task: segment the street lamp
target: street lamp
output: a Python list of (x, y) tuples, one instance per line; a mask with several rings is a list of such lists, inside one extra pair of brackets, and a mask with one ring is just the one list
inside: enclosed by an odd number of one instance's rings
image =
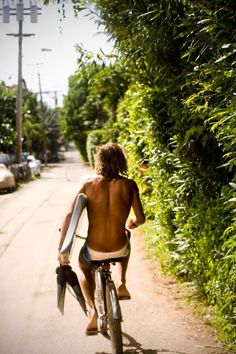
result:
[(44, 52), (51, 52), (53, 50), (49, 48), (41, 48), (41, 51)]

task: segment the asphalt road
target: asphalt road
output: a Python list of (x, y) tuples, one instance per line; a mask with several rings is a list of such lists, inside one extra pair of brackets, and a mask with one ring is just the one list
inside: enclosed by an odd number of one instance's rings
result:
[[(69, 151), (65, 162), (44, 168), (41, 178), (23, 185), (20, 189), (12, 194), (0, 194), (0, 333), (0, 354), (107, 354), (111, 353), (109, 341), (101, 335), (90, 337), (85, 337), (85, 326), (87, 320), (78, 303), (69, 292), (66, 296), (64, 317), (61, 315), (56, 306), (56, 286), (57, 248), (59, 240), (59, 234), (58, 229), (67, 207), (76, 193), (81, 176), (92, 171), (79, 160), (79, 155), (73, 151)], [(171, 280), (160, 275), (156, 266), (146, 258), (143, 246), (142, 236), (137, 229), (132, 237), (132, 252), (128, 274), (129, 289), (132, 296), (131, 300), (122, 302), (124, 353), (139, 353), (148, 354), (167, 353), (190, 354), (225, 353), (203, 326), (201, 322), (193, 317), (189, 309), (185, 307), (176, 284)], [(77, 257), (82, 241), (78, 239), (71, 265), (78, 272)]]

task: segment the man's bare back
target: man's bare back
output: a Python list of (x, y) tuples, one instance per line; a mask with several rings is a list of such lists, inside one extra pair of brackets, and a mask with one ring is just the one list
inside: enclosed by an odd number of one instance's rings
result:
[(82, 192), (86, 194), (88, 198), (87, 210), (88, 214), (89, 225), (87, 241), (87, 245), (93, 250), (103, 252), (111, 252), (116, 251), (124, 247), (127, 242), (125, 230), (126, 221), (129, 215), (132, 206), (137, 217), (142, 219), (141, 204), (139, 198), (137, 185), (134, 181), (123, 177), (116, 179), (109, 180), (101, 176), (94, 176), (87, 179), (79, 192)]

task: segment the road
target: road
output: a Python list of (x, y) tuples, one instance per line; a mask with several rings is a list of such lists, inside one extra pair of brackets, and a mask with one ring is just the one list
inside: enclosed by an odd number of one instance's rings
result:
[[(0, 194), (0, 304), (0, 354), (107, 354), (111, 353), (109, 341), (101, 335), (90, 337), (85, 337), (86, 318), (77, 302), (69, 292), (66, 296), (65, 315), (61, 315), (56, 306), (56, 285), (57, 249), (59, 237), (58, 229), (66, 209), (77, 190), (79, 181), (82, 175), (91, 173), (91, 170), (80, 161), (78, 153), (69, 151), (65, 162), (44, 168), (41, 178), (25, 184), (17, 191), (12, 194)], [(132, 296), (131, 300), (122, 302), (124, 350), (126, 354), (136, 353), (151, 354), (163, 353), (182, 354), (192, 354), (225, 353), (203, 326), (201, 322), (193, 317), (190, 311), (184, 304), (176, 284), (168, 278), (164, 278), (159, 274), (157, 266), (153, 262), (146, 258), (141, 233), (136, 229), (132, 237), (132, 252), (128, 274), (129, 289)], [(77, 257), (82, 241), (78, 239), (71, 264), (74, 270), (78, 272)]]

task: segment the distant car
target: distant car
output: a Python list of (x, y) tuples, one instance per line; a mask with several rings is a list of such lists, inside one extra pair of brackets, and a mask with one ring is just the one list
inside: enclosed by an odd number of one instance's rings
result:
[(31, 171), (31, 175), (34, 176), (40, 176), (41, 172), (41, 161), (37, 159), (32, 155), (28, 155), (27, 158), (27, 162)]
[(10, 192), (14, 191), (16, 186), (15, 179), (13, 173), (10, 172), (8, 168), (4, 164), (0, 164), (0, 190), (6, 190)]
[(31, 172), (27, 162), (26, 158), (23, 153), (20, 160), (23, 160), (19, 163), (18, 164), (18, 159), (16, 154), (11, 154), (10, 156), (12, 163), (11, 168), (17, 182), (26, 181), (31, 177)]
[(20, 180), (20, 166), (12, 161), (12, 159), (10, 155), (8, 154), (0, 154), (0, 164), (4, 164), (13, 174), (15, 179), (15, 181), (17, 184)]
[(7, 167), (11, 165), (11, 163), (12, 163), (9, 155), (7, 154), (0, 154), (0, 164), (3, 164), (7, 166)]

